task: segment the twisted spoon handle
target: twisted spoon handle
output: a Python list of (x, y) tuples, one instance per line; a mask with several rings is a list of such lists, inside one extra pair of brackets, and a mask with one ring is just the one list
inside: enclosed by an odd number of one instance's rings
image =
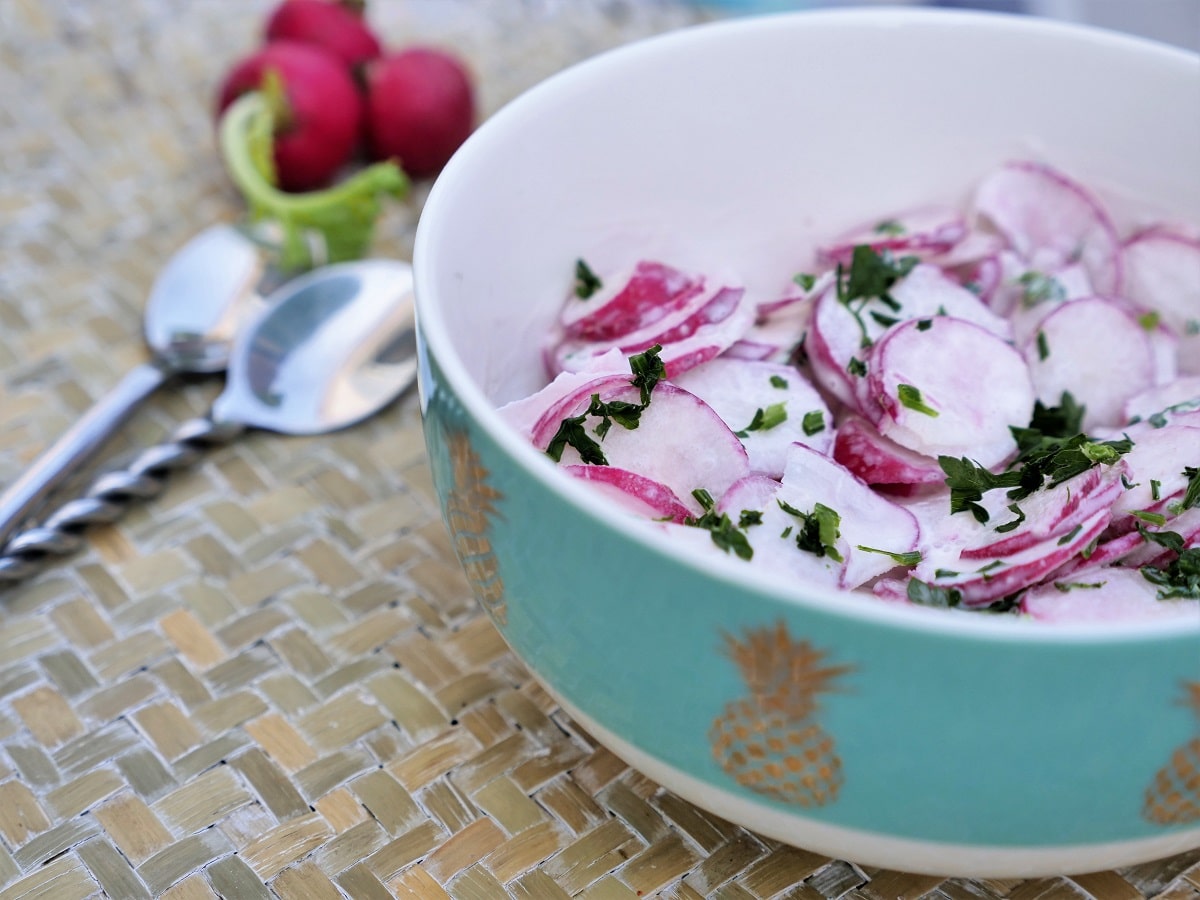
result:
[(164, 490), (169, 473), (194, 465), (208, 448), (228, 443), (246, 429), (240, 424), (215, 422), (208, 418), (196, 418), (184, 422), (174, 430), (167, 440), (138, 454), (126, 468), (106, 473), (98, 477), (81, 498), (70, 501), (56, 511), (40, 526), (23, 531), (4, 546), (0, 561), (0, 586), (24, 580), (41, 570), (52, 558), (73, 553), (83, 545), (82, 531), (91, 525), (115, 522), (137, 501), (155, 497)]

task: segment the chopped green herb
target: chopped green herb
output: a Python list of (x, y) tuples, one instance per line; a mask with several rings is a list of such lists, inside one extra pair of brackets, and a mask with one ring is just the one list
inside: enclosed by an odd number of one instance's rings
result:
[(916, 329), (922, 332), (927, 331), (933, 326), (933, 319), (921, 319), (916, 321)]
[(770, 384), (777, 389), (786, 389), (788, 386), (788, 381), (780, 375), (774, 374), (770, 376)]
[(896, 317), (873, 310), (869, 313), (874, 321), (886, 329), (898, 323), (900, 320)]
[(837, 562), (844, 561), (835, 544), (840, 535), (840, 515), (832, 509), (818, 502), (814, 504), (813, 510), (807, 514), (782, 500), (776, 500), (780, 507), (785, 512), (801, 520), (800, 530), (795, 537), (798, 548), (820, 557), (827, 556)]
[(1172, 531), (1161, 531), (1153, 532), (1149, 531), (1143, 526), (1139, 524), (1136, 528), (1146, 542), (1157, 544), (1177, 553), (1182, 553), (1185, 549), (1185, 541), (1181, 535)]
[(1062, 546), (1071, 542), (1082, 530), (1082, 525), (1076, 525), (1071, 531), (1061, 537), (1056, 543), (1057, 546)]
[(1156, 311), (1149, 311), (1138, 316), (1138, 322), (1145, 331), (1151, 332), (1155, 331), (1159, 326), (1160, 322), (1160, 313)]
[(895, 219), (888, 219), (880, 222), (874, 227), (874, 233), (887, 236), (898, 236), (905, 233), (905, 228), (902, 223)]
[(811, 291), (817, 280), (815, 275), (808, 273), (799, 273), (793, 277), (793, 281), (805, 291)]
[(602, 281), (582, 258), (576, 260), (575, 269), (575, 285), (574, 292), (577, 298), (587, 300), (603, 287)]
[(848, 372), (853, 375), (860, 377), (865, 377), (867, 373), (866, 365), (856, 357), (851, 357), (847, 367)]
[(938, 411), (924, 403), (920, 390), (910, 384), (899, 384), (897, 389), (900, 403), (907, 408), (931, 417), (938, 417)]
[(744, 533), (732, 521), (727, 513), (717, 513), (714, 508), (714, 502), (710, 493), (703, 489), (697, 489), (692, 492), (693, 496), (705, 511), (700, 517), (690, 517), (684, 520), (685, 525), (704, 529), (709, 531), (711, 539), (716, 546), (727, 553), (732, 552), (742, 560), (750, 560), (753, 556), (753, 549)]
[(1012, 512), (1017, 518), (1001, 525), (996, 526), (994, 530), (999, 533), (1007, 533), (1013, 531), (1025, 521), (1026, 516), (1017, 503), (1007, 505), (1008, 510)]
[(1066, 593), (1073, 589), (1097, 589), (1103, 587), (1105, 581), (1091, 583), (1075, 582), (1059, 582), (1055, 581), (1053, 586), (1061, 592)]
[(825, 430), (824, 416), (822, 411), (818, 410), (814, 410), (805, 414), (802, 421), (802, 428), (806, 436), (811, 436)]
[(1031, 307), (1046, 301), (1062, 301), (1066, 299), (1067, 294), (1065, 289), (1059, 281), (1051, 276), (1033, 270), (1023, 273), (1016, 281), (1023, 289), (1022, 299), (1026, 307)]
[(1085, 560), (1090, 559), (1098, 546), (1099, 538), (1097, 537), (1092, 540), (1080, 553), (1081, 558)]
[(592, 394), (590, 404), (586, 414), (600, 418), (600, 422), (594, 429), (595, 434), (603, 441), (615, 421), (623, 427), (630, 430), (637, 428), (640, 422), (640, 416), (645, 407), (623, 401), (601, 401), (599, 394)]
[(935, 572), (935, 578), (950, 578), (957, 577), (960, 573), (953, 570), (938, 568)]
[(577, 417), (569, 417), (564, 419), (547, 447), (546, 452), (556, 462), (561, 461), (562, 454), (568, 444), (576, 449), (585, 464), (608, 465), (607, 460), (598, 443), (588, 435), (583, 424), (587, 417), (587, 412)]
[(1050, 351), (1047, 338), (1044, 331), (1038, 330), (1036, 340), (1039, 360), (1044, 361), (1049, 357)]
[(901, 552), (893, 552), (861, 545), (857, 545), (858, 550), (866, 552), (884, 555), (889, 557), (899, 565), (906, 566), (916, 566), (922, 561), (922, 555), (919, 551)]
[(744, 429), (734, 433), (740, 438), (747, 438), (750, 432), (770, 430), (787, 420), (786, 403), (776, 403), (765, 408), (758, 408), (755, 413), (750, 424)]
[(1200, 467), (1185, 467), (1183, 474), (1188, 480), (1188, 485), (1180, 505), (1180, 512), (1200, 505)]
[(1147, 580), (1160, 587), (1157, 596), (1159, 600), (1178, 599), (1200, 599), (1200, 546), (1178, 551), (1178, 556), (1165, 568), (1143, 566), (1140, 571)]
[[(1139, 485), (1141, 483), (1134, 483), (1130, 482), (1126, 474), (1122, 473), (1120, 477), (1123, 488), (1128, 491)], [(1158, 489), (1154, 486), (1159, 483), (1152, 481), (1152, 490)]]
[(999, 488), (1013, 488), (1020, 485), (1020, 472), (1008, 472), (998, 475), (964, 457), (959, 459), (943, 455), (938, 457), (938, 462), (946, 476), (945, 483), (950, 489), (950, 506), (951, 514), (969, 510), (978, 522), (986, 523), (989, 518), (988, 512), (980, 503), (984, 492)]
[(739, 518), (738, 527), (744, 529), (753, 526), (762, 524), (762, 512), (757, 510), (742, 510)]
[(655, 344), (644, 351), (629, 358), (629, 362), (633, 376), (632, 385), (639, 388), (643, 407), (648, 406), (652, 392), (660, 380), (666, 377), (665, 365), (659, 355), (662, 349), (661, 344)]
[(1152, 500), (1158, 501), (1160, 498), (1161, 481), (1152, 479), (1150, 480), (1151, 496)]
[(1001, 560), (994, 560), (994, 561), (976, 570), (977, 572), (981, 574), (990, 572), (1006, 564)]
[(780, 537), (781, 539), (785, 539), (789, 537), (793, 530), (793, 526), (789, 525), (781, 532)]
[(866, 244), (853, 247), (851, 262), (848, 271), (839, 263), (836, 272), (836, 289), (837, 299), (854, 317), (861, 331), (860, 345), (864, 348), (872, 344), (863, 315), (864, 309), (870, 302), (880, 302), (892, 312), (898, 312), (901, 306), (889, 293), (894, 284), (909, 273), (920, 262), (916, 256), (906, 256), (896, 260), (888, 250), (877, 251)]
[(1161, 528), (1168, 521), (1165, 515), (1144, 510), (1133, 510), (1130, 514), (1143, 521)]
[(962, 601), (962, 592), (954, 587), (943, 587), (927, 583), (912, 577), (907, 584), (907, 596), (910, 601), (917, 604), (943, 608), (953, 608), (959, 606)]

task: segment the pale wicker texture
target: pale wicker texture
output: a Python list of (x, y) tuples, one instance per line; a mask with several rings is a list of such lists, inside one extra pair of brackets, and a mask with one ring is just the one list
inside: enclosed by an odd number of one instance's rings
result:
[[(287, 439), (256, 433), (210, 455), (202, 467), (174, 479), (165, 496), (113, 526), (91, 532), (87, 551), (0, 597), (0, 899), (144, 898), (527, 897), (814, 898), (1200, 898), (1200, 852), (1123, 871), (1027, 882), (949, 880), (870, 870), (778, 845), (697, 810), (630, 769), (571, 722), (514, 659), (468, 592), (436, 513), (413, 396), (368, 424), (326, 439)], [(138, 317), (156, 267), (191, 231), (240, 211), (214, 154), (208, 104), (220, 68), (253, 43), (263, 4), (237, 0), (108, 2), (7, 0), (0, 7), (0, 479), (5, 484), (127, 367), (144, 358)], [(389, 41), (424, 39), (453, 44), (476, 67), (487, 111), (560, 66), (616, 43), (693, 20), (695, 15), (673, 5), (593, 0), (379, 0), (372, 14)], [(164, 393), (115, 442), (116, 457), (161, 438), (177, 422), (202, 411), (218, 386), (204, 382)], [(407, 257), (419, 200), (391, 210), (378, 252)]]

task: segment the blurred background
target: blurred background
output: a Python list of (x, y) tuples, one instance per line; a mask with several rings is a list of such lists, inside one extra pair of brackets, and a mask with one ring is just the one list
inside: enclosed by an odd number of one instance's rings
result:
[(703, 4), (716, 11), (735, 14), (747, 14), (807, 8), (845, 6), (906, 6), (919, 5), (986, 10), (1037, 15), (1068, 21), (1096, 25), (1162, 41), (1195, 50), (1200, 50), (1200, 0), (703, 0)]

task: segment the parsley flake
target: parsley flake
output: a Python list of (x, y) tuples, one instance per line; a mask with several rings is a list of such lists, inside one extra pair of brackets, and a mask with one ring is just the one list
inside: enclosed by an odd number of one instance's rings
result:
[(1050, 351), (1047, 338), (1044, 331), (1040, 330), (1037, 333), (1036, 342), (1039, 360), (1044, 361), (1049, 357)]
[(1153, 332), (1159, 327), (1160, 321), (1160, 313), (1156, 311), (1149, 311), (1138, 316), (1137, 320), (1140, 326), (1147, 332)]
[(878, 223), (873, 230), (877, 234), (888, 236), (896, 236), (903, 235), (906, 229), (902, 223), (895, 219), (887, 219)]
[(888, 250), (877, 251), (864, 243), (853, 248), (850, 266), (848, 270), (841, 264), (837, 266), (835, 283), (837, 299), (855, 319), (861, 331), (860, 346), (866, 348), (872, 344), (863, 315), (865, 307), (872, 302), (880, 302), (893, 313), (900, 311), (900, 304), (888, 293), (897, 281), (909, 274), (919, 261), (916, 256), (906, 256), (896, 260)]
[(1061, 592), (1066, 593), (1074, 589), (1097, 589), (1102, 587), (1107, 583), (1103, 581), (1091, 583), (1075, 582), (1060, 582), (1056, 581), (1053, 586)]
[(601, 280), (582, 258), (576, 260), (575, 269), (575, 283), (574, 292), (576, 297), (582, 300), (589, 299), (604, 286)]
[(799, 273), (793, 277), (793, 281), (806, 292), (811, 291), (817, 280), (816, 276), (810, 273)]
[(935, 607), (946, 608), (958, 607), (962, 600), (962, 592), (954, 587), (944, 587), (931, 584), (911, 577), (907, 586), (907, 596), (910, 601), (917, 604)]
[(938, 411), (924, 403), (920, 390), (910, 384), (899, 384), (897, 388), (899, 402), (907, 408), (931, 417), (939, 417)]
[(777, 374), (770, 375), (770, 383), (774, 388), (781, 389), (786, 389), (788, 386), (788, 380)]
[(782, 500), (776, 500), (783, 511), (801, 520), (800, 530), (796, 535), (796, 544), (800, 549), (820, 557), (828, 557), (837, 562), (842, 562), (843, 558), (834, 545), (840, 536), (840, 515), (832, 509), (816, 501), (811, 512), (806, 513)]
[(1053, 277), (1037, 271), (1030, 270), (1022, 274), (1017, 280), (1018, 285), (1023, 289), (1022, 299), (1026, 307), (1032, 307), (1046, 301), (1060, 302), (1066, 300), (1067, 292), (1063, 285)]
[(752, 432), (769, 430), (783, 423), (787, 418), (786, 403), (772, 404), (765, 408), (758, 407), (749, 425), (741, 431), (735, 432), (736, 436), (740, 438), (746, 438)]
[(1188, 480), (1188, 485), (1183, 498), (1180, 504), (1180, 512), (1200, 505), (1200, 467), (1185, 467), (1183, 474)]
[(851, 357), (847, 367), (848, 372), (853, 375), (864, 378), (867, 374), (867, 368), (865, 364), (856, 357)]
[(817, 434), (825, 429), (825, 425), (823, 412), (819, 410), (812, 410), (804, 415), (802, 422), (802, 428), (806, 436), (811, 436)]
[(661, 344), (655, 344), (644, 351), (629, 358), (629, 363), (633, 374), (632, 385), (639, 388), (643, 407), (649, 405), (651, 393), (661, 379), (666, 377), (665, 365), (659, 355), (662, 349)]
[(897, 564), (903, 566), (917, 566), (922, 560), (922, 555), (919, 551), (901, 552), (893, 552), (861, 545), (857, 545), (858, 550), (866, 552), (884, 555), (889, 557)]
[(750, 560), (753, 556), (753, 549), (739, 525), (735, 525), (727, 513), (716, 513), (714, 501), (710, 493), (703, 489), (696, 489), (691, 493), (704, 510), (702, 516), (686, 518), (683, 524), (708, 530), (713, 544), (727, 553), (731, 552), (743, 560)]

